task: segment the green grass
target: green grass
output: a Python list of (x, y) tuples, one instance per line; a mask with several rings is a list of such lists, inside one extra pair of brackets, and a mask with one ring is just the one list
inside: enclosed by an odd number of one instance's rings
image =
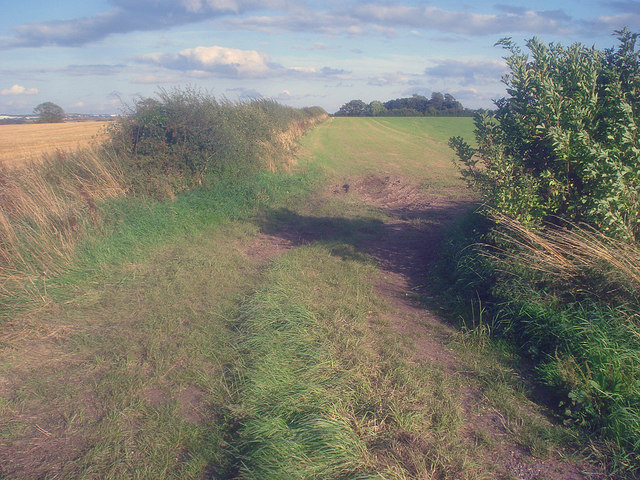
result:
[[(525, 397), (526, 387), (511, 378), (515, 361), (509, 353), (493, 351), (483, 332), (471, 331), (454, 336), (448, 346), (459, 351), (467, 370), (463, 376), (434, 361), (415, 358), (416, 338), (394, 331), (388, 318), (398, 314), (375, 289), (382, 271), (362, 247), (366, 239), (382, 234), (390, 214), (360, 202), (352, 194), (327, 199), (325, 185), (349, 176), (384, 172), (438, 185), (455, 195), (459, 184), (442, 146), (430, 148), (469, 119), (418, 119), (336, 119), (317, 128), (303, 140), (305, 150), (316, 149), (314, 155), (293, 174), (260, 174), (244, 179), (219, 179), (217, 184), (179, 196), (175, 201), (124, 200), (104, 205), (104, 230), (80, 247), (77, 261), (66, 275), (37, 286), (45, 301), (37, 305), (24, 303), (5, 315), (0, 356), (0, 375), (8, 381), (0, 387), (0, 458), (6, 471), (24, 473), (23, 477), (54, 476), (61, 478), (372, 479), (403, 480), (417, 478), (464, 479), (505, 478), (505, 473), (491, 456), (503, 443), (492, 431), (468, 422), (489, 406), (497, 410), (511, 428), (507, 435), (540, 457), (552, 456), (566, 439), (543, 421)], [(274, 235), (284, 230), (293, 235), (310, 230), (316, 233), (278, 257), (248, 255), (260, 231)], [(470, 387), (484, 394), (476, 403), (467, 398)], [(15, 455), (27, 443), (35, 446), (28, 456)], [(364, 135), (353, 147), (347, 139)], [(434, 225), (415, 225), (425, 232)]]
[(455, 156), (446, 144), (449, 136), (460, 135), (472, 141), (473, 118), (358, 118), (336, 117), (314, 129), (303, 139), (303, 151), (312, 161), (321, 163), (329, 172), (338, 177), (346, 177), (365, 174), (389, 174), (409, 176), (424, 183), (427, 190), (440, 193), (444, 189), (452, 195), (465, 189), (451, 160)]
[[(481, 338), (496, 338), (489, 344), (508, 345), (512, 356), (517, 352), (529, 366), (530, 373), (558, 418), (568, 425), (576, 426), (573, 436), (587, 436), (588, 449), (607, 469), (614, 478), (635, 478), (640, 467), (637, 460), (640, 417), (638, 406), (638, 316), (636, 279), (634, 275), (636, 250), (633, 246), (604, 239), (590, 230), (557, 231), (544, 234), (526, 229), (495, 230), (489, 235), (490, 222), (476, 214), (465, 219), (449, 232), (448, 245), (442, 258), (440, 276), (443, 290), (451, 296), (449, 306), (463, 318), (470, 316), (476, 321), (468, 330), (482, 333)], [(501, 255), (496, 255), (496, 249), (487, 250), (487, 239), (501, 239)], [(490, 368), (482, 377), (491, 381), (501, 377)], [(528, 442), (548, 436), (525, 432)], [(497, 391), (506, 383), (502, 380), (490, 389)], [(504, 403), (498, 394), (496, 404)], [(541, 446), (534, 443), (532, 448), (539, 450)]]
[(378, 269), (367, 259), (345, 259), (332, 253), (350, 248), (346, 245), (317, 245), (292, 250), (273, 264), (265, 279), (265, 286), (249, 299), (238, 322), (247, 361), (241, 383), (242, 413), (238, 462), (241, 466), (239, 478), (264, 479), (421, 478), (435, 471), (442, 478), (481, 478), (483, 469), (490, 469), (479, 452), (464, 443), (459, 381), (434, 365), (415, 365), (412, 361), (411, 342), (400, 343), (392, 336), (382, 317), (388, 308), (373, 291), (372, 283)]
[[(255, 233), (244, 224), (228, 223), (184, 238), (174, 244), (159, 248), (146, 258), (105, 271), (102, 281), (92, 287), (84, 287), (66, 301), (62, 311), (55, 305), (38, 312), (38, 330), (30, 335), (46, 352), (5, 352), (2, 357), (2, 373), (10, 372), (20, 380), (19, 394), (8, 398), (6, 406), (14, 415), (4, 418), (5, 428), (15, 429), (25, 415), (38, 415), (41, 428), (51, 431), (62, 440), (59, 453), (45, 468), (69, 478), (195, 478), (211, 463), (220, 463), (223, 459), (219, 445), (225, 436), (223, 415), (228, 405), (234, 403), (234, 394), (224, 373), (228, 366), (237, 363), (237, 354), (233, 346), (235, 335), (225, 320), (259, 278), (257, 266), (238, 250), (237, 243)], [(74, 462), (63, 461), (69, 456), (67, 442), (77, 449)], [(60, 426), (58, 418), (69, 419)], [(36, 457), (34, 469), (41, 469)]]
[(124, 198), (105, 203), (100, 208), (103, 222), (96, 230), (87, 234), (85, 239), (76, 248), (76, 259), (64, 274), (51, 278), (44, 276), (39, 283), (32, 284), (26, 295), (14, 290), (10, 296), (5, 296), (0, 307), (0, 318), (8, 319), (22, 309), (31, 307), (42, 299), (64, 300), (68, 292), (74, 290), (74, 286), (84, 283), (101, 283), (106, 268), (147, 256), (149, 251), (168, 243), (178, 241), (200, 231), (224, 224), (230, 220), (246, 220), (266, 206), (275, 207), (298, 200), (319, 182), (322, 176), (319, 170), (311, 169), (297, 174), (261, 172), (245, 177), (224, 176), (217, 178), (211, 188), (192, 191), (179, 196), (176, 200), (157, 201), (141, 198)]

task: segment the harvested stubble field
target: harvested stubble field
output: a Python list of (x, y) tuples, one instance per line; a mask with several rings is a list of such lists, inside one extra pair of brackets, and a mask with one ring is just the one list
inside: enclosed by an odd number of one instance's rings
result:
[(85, 147), (106, 137), (106, 127), (109, 122), (101, 121), (38, 124), (0, 125), (0, 165), (11, 167), (16, 167), (30, 161), (37, 161), (45, 154), (60, 150), (67, 151)]

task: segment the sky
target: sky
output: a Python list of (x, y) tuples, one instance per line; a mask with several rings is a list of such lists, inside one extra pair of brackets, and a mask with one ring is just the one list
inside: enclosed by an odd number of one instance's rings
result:
[(640, 0), (541, 0), (533, 1), (439, 0), (428, 1), (322, 0), (20, 0), (5, 0), (0, 18), (0, 114), (29, 114), (37, 104), (51, 100), (69, 113), (113, 114), (123, 112), (141, 98), (152, 97), (162, 89), (193, 88), (230, 100), (264, 97), (297, 107), (318, 105), (332, 113), (349, 100), (382, 101), (418, 94), (428, 96), (433, 92), (449, 93), (469, 108), (492, 108), (494, 100), (506, 95), (502, 77), (508, 71), (504, 61), (505, 51), (495, 43), (506, 36), (522, 46), (530, 38), (567, 45), (577, 42), (603, 49), (617, 45), (613, 31), (626, 27), (640, 33)]

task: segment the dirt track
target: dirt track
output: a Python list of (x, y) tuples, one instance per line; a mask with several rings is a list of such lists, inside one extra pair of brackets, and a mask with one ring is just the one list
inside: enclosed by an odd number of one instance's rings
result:
[[(466, 413), (466, 440), (471, 446), (479, 434), (494, 439), (493, 448), (487, 451), (486, 463), (494, 465), (496, 478), (530, 480), (576, 480), (602, 477), (597, 466), (563, 459), (555, 455), (545, 458), (536, 457), (514, 439), (513, 432), (503, 414), (491, 405), (476, 382), (468, 378), (468, 370), (459, 357), (448, 345), (457, 332), (444, 318), (426, 308), (418, 299), (422, 296), (430, 296), (429, 276), (430, 266), (438, 257), (438, 250), (448, 225), (463, 211), (473, 206), (474, 202), (470, 197), (452, 198), (427, 193), (408, 178), (395, 175), (368, 175), (344, 179), (344, 183), (332, 185), (324, 195), (381, 209), (389, 216), (379, 232), (361, 237), (360, 248), (375, 259), (382, 271), (375, 288), (393, 308), (386, 319), (395, 333), (413, 339), (414, 362), (431, 365), (461, 379), (464, 386), (461, 395), (463, 409)], [(341, 227), (340, 220), (318, 217), (317, 221), (295, 216), (289, 223), (281, 224), (276, 228), (267, 223), (266, 231), (252, 242), (247, 251), (248, 255), (267, 261), (291, 248), (321, 240), (329, 240)], [(544, 407), (530, 401), (527, 414), (553, 428)]]

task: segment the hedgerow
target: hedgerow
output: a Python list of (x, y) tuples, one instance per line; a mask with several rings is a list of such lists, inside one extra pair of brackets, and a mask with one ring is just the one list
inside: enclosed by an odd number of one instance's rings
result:
[(475, 116), (477, 148), (456, 137), (450, 139), (461, 174), (484, 199), (482, 231), (453, 234), (446, 257), (448, 281), (467, 301), (482, 301), (483, 312), (490, 315), (492, 333), (509, 338), (535, 364), (538, 380), (549, 388), (564, 421), (581, 425), (594, 435), (594, 452), (616, 473), (635, 476), (640, 470), (640, 312), (640, 247), (640, 140), (638, 129), (640, 110), (640, 60), (636, 45), (637, 35), (625, 29), (618, 33), (619, 47), (602, 51), (576, 43), (568, 47), (528, 40), (529, 55), (508, 39), (498, 42), (509, 52), (506, 61), (511, 71), (505, 78), (508, 96), (496, 102), (496, 111)]
[(499, 42), (509, 53), (505, 60), (511, 71), (505, 78), (508, 96), (496, 102), (496, 112), (477, 115), (475, 120), (478, 148), (472, 148), (459, 137), (452, 138), (449, 143), (457, 153), (462, 174), (492, 207), (531, 226), (559, 217), (575, 223), (585, 222), (615, 237), (636, 240), (640, 234), (640, 137), (638, 133), (640, 109), (640, 61), (636, 44), (637, 36), (626, 29), (618, 32), (619, 48), (602, 51), (576, 43), (568, 47), (557, 44), (547, 45), (534, 38), (526, 43), (531, 55), (525, 53), (508, 38)]
[(226, 174), (243, 175), (265, 168), (276, 169), (290, 158), (295, 139), (310, 125), (327, 115), (320, 107), (297, 109), (279, 104), (273, 100), (261, 99), (243, 102), (220, 101), (205, 92), (191, 88), (159, 91), (157, 98), (140, 98), (121, 118), (111, 133), (111, 144), (123, 163), (133, 191), (160, 196), (202, 185), (209, 174), (218, 175)]

